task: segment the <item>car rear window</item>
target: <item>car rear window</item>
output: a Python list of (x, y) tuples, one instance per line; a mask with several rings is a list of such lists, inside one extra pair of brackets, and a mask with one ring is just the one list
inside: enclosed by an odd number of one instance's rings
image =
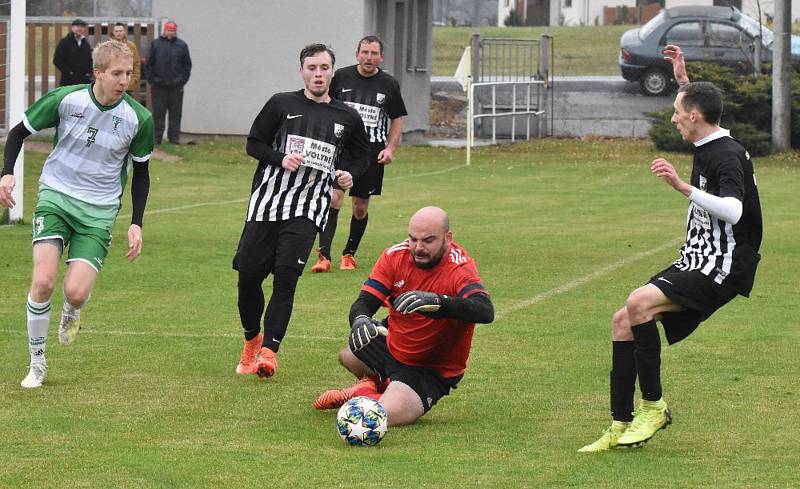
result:
[(753, 19), (745, 15), (741, 15), (738, 22), (750, 35), (751, 37), (762, 36), (762, 44), (765, 46), (771, 46), (773, 42), (774, 38), (772, 31), (765, 27), (761, 26)]
[(639, 29), (639, 36), (641, 40), (645, 40), (656, 28), (658, 26), (663, 23), (664, 19), (664, 12), (663, 10), (654, 17), (643, 26)]

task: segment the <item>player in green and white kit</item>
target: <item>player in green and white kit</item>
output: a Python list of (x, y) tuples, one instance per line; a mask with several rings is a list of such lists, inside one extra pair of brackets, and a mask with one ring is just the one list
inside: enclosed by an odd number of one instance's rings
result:
[(64, 300), (58, 338), (62, 345), (72, 344), (79, 330), (80, 308), (87, 302), (110, 245), (112, 228), (121, 206), (121, 200), (131, 166), (133, 170), (131, 189), (133, 218), (128, 231), (128, 260), (133, 261), (142, 251), (142, 219), (149, 189), (148, 163), (153, 149), (153, 121), (149, 111), (125, 93), (132, 73), (132, 54), (124, 43), (108, 41), (97, 46), (93, 53), (95, 83), (62, 87), (47, 93), (24, 113), (23, 121), (10, 131), (4, 153), (4, 163), (0, 185), (0, 205), (7, 208), (15, 205), (11, 193), (15, 185), (14, 165), (25, 137), (49, 127), (56, 127), (56, 143), (42, 170), (36, 209), (33, 220), (33, 264), (32, 283), (27, 302), (27, 326), (31, 360), (29, 373), (20, 385), (27, 388), (40, 387), (46, 378), (45, 350), (50, 314), (50, 302), (62, 253), (68, 248), (67, 267), (63, 285)]

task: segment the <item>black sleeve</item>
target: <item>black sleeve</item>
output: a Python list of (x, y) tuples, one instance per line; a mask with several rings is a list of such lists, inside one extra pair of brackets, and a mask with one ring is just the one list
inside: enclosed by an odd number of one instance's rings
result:
[(150, 48), (147, 54), (145, 66), (146, 72), (145, 74), (146, 80), (152, 83), (153, 79), (153, 68), (155, 64), (157, 45), (157, 40), (154, 40), (151, 44)]
[(20, 122), (8, 133), (4, 151), (4, 162), (2, 172), (0, 176), (9, 175), (13, 175), (15, 163), (20, 152), (25, 138), (31, 134), (22, 122)]
[(182, 82), (182, 86), (188, 82), (191, 75), (192, 63), (188, 47), (184, 42), (185, 57), (184, 62), (184, 70)]
[(340, 157), (337, 167), (342, 170), (347, 171), (356, 179), (365, 173), (369, 167), (369, 142), (362, 120), (355, 111), (353, 111), (354, 123), (354, 129), (341, 156), (347, 156), (347, 158)]
[(142, 227), (143, 217), (150, 186), (149, 167), (149, 160), (142, 162), (134, 162), (133, 175), (131, 185), (132, 211), (132, 215), (131, 224), (135, 224)]
[(437, 312), (426, 314), (430, 317), (438, 319), (453, 319), (473, 323), (479, 323), (484, 324), (491, 323), (494, 319), (494, 311), (492, 302), (488, 295), (480, 292), (472, 295), (466, 298), (445, 296), (441, 296), (442, 302), (440, 309)]
[(68, 74), (71, 70), (67, 62), (68, 62), (67, 57), (65, 51), (67, 48), (67, 38), (63, 38), (58, 44), (55, 50), (53, 59), (53, 63), (59, 70), (62, 74), (66, 73)]
[(371, 317), (379, 310), (382, 304), (382, 301), (373, 295), (362, 290), (354, 303), (352, 304), (349, 315), (349, 322), (351, 325), (357, 316), (364, 315)]
[(390, 101), (390, 105), (387, 109), (387, 114), (390, 119), (394, 119), (408, 115), (406, 107), (403, 100), (398, 82), (393, 79), (393, 95)]
[(739, 159), (738, 155), (731, 153), (725, 153), (717, 168), (717, 176), (719, 184), (719, 197), (733, 197), (740, 201), (744, 201), (744, 172), (742, 163)]
[(278, 167), (282, 167), (282, 161), (285, 155), (273, 149), (272, 145), (281, 123), (280, 111), (277, 106), (277, 102), (273, 96), (265, 105), (254, 121), (247, 139), (246, 150), (247, 154), (259, 161)]

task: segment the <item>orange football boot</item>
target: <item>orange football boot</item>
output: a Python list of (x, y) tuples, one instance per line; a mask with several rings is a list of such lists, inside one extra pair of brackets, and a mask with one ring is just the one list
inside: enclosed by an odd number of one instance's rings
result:
[(340, 270), (353, 270), (357, 268), (357, 264), (354, 256), (350, 254), (346, 254), (341, 257)]
[(334, 389), (328, 390), (319, 395), (314, 403), (314, 407), (319, 410), (334, 409), (341, 407), (347, 401), (355, 397), (369, 395), (378, 395), (376, 379), (373, 377), (365, 377), (357, 381), (353, 386), (342, 389)]
[(245, 339), (240, 361), (236, 368), (236, 373), (242, 375), (257, 373), (256, 358), (263, 342), (263, 334), (259, 334), (249, 341)]

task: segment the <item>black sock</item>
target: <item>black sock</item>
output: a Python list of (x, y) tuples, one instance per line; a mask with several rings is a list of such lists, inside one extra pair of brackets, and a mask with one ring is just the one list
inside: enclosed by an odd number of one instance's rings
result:
[(331, 208), (329, 209), (328, 218), (324, 229), (320, 236), (320, 254), (329, 260), (332, 258), (330, 252), (332, 243), (337, 228), (339, 209)]
[(612, 369), (610, 373), (610, 403), (612, 419), (616, 421), (630, 422), (633, 418), (635, 383), (637, 374), (634, 353), (635, 345), (633, 341), (612, 341)]
[(658, 401), (662, 396), (660, 373), (660, 361), (661, 346), (659, 332), (655, 320), (632, 327), (635, 345), (634, 353), (642, 398), (649, 401)]
[(342, 254), (345, 255), (352, 255), (354, 256), (359, 246), (361, 240), (365, 232), (368, 222), (368, 214), (362, 219), (356, 219), (355, 216), (351, 216), (350, 229), (350, 233), (347, 244)]
[(244, 336), (246, 340), (250, 340), (256, 337), (260, 331), (261, 320), (265, 305), (265, 300), (262, 288), (262, 283), (265, 277), (261, 274), (256, 274), (239, 272), (238, 287), (238, 306), (241, 322), (244, 332)]
[(293, 308), (293, 304), (296, 287), (300, 274), (295, 268), (283, 266), (277, 266), (273, 273), (273, 289), (264, 318), (264, 346), (277, 353), (281, 342), (286, 333)]

